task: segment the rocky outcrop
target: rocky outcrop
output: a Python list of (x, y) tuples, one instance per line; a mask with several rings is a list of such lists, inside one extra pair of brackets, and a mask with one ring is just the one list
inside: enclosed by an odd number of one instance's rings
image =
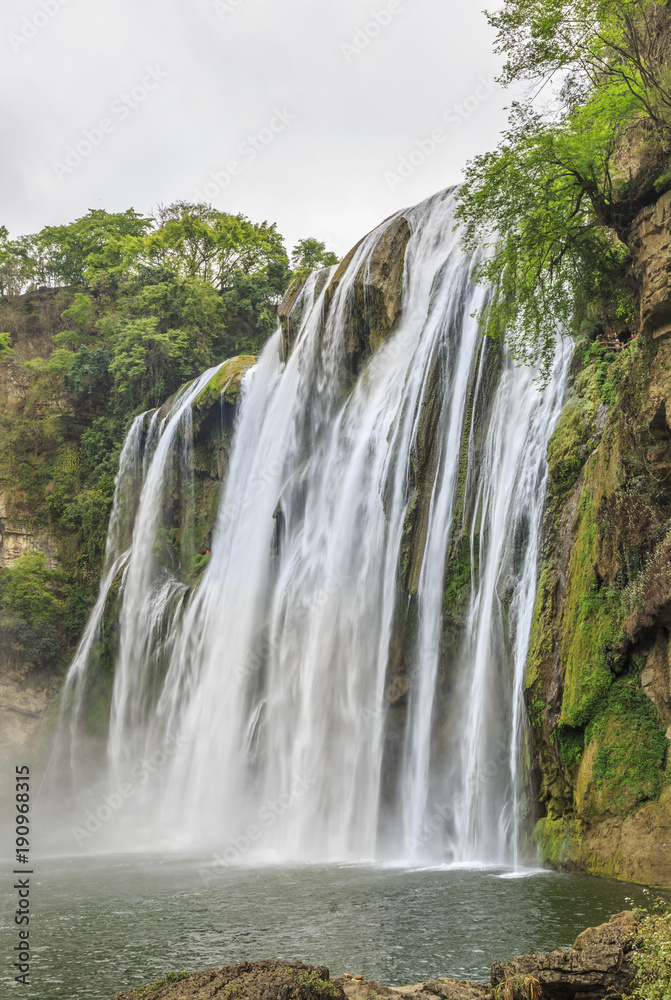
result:
[(542, 1000), (574, 1000), (585, 997), (595, 1000), (609, 996), (626, 995), (635, 975), (630, 959), (636, 936), (636, 922), (632, 913), (626, 911), (612, 917), (608, 923), (588, 929), (578, 936), (571, 949), (517, 957), (510, 962), (497, 962), (492, 966), (491, 984), (494, 988), (509, 979), (532, 977), (539, 983)]
[[(533, 996), (543, 1000), (600, 1000), (607, 997), (627, 997), (635, 974), (630, 959), (637, 939), (637, 922), (632, 912), (626, 911), (612, 917), (607, 923), (588, 929), (580, 934), (570, 949), (543, 954), (519, 956), (507, 962), (495, 962), (491, 968), (490, 982), (486, 984), (441, 977), (406, 986), (390, 987), (356, 974), (345, 974), (331, 979), (328, 968), (264, 960), (193, 973), (172, 973), (148, 987), (114, 995), (114, 1000), (138, 1000), (149, 995), (154, 1000), (204, 1000), (215, 995), (243, 996), (248, 1000), (266, 1000), (270, 995), (285, 1000), (375, 1000), (382, 997), (398, 1000), (494, 1000), (498, 998)], [(534, 984), (533, 994), (526, 988), (532, 980)]]
[(49, 713), (58, 689), (58, 683), (44, 671), (31, 669), (29, 665), (12, 663), (6, 655), (4, 650), (0, 649), (0, 814), (10, 816), (10, 802), (15, 792), (13, 778), (15, 766), (27, 764), (34, 770), (48, 725)]
[(330, 980), (329, 971), (325, 966), (315, 967), (299, 962), (294, 963), (272, 960), (261, 960), (193, 973), (170, 973), (150, 986), (124, 993), (115, 994), (113, 1000), (140, 1000), (149, 996), (154, 1000), (203, 1000), (216, 996), (226, 997), (230, 1000), (268, 1000), (273, 997), (279, 1000), (345, 1000), (342, 989), (337, 980)]
[[(344, 341), (345, 362), (350, 371), (356, 373), (363, 361), (373, 353), (397, 326), (402, 313), (402, 282), (406, 247), (411, 234), (409, 223), (400, 215), (386, 227), (369, 258), (360, 265), (352, 285), (348, 321)], [(304, 277), (298, 277), (291, 285), (278, 313), (283, 328), (285, 353), (289, 353), (300, 325), (304, 303), (300, 294), (304, 283)], [(328, 281), (324, 295), (324, 311), (326, 317), (338, 289), (362, 241), (345, 256), (331, 277), (329, 271), (323, 271), (318, 276), (314, 295), (319, 295)]]
[(671, 438), (671, 339), (665, 335), (665, 323), (671, 323), (671, 293), (667, 273), (671, 243), (671, 194), (641, 212), (631, 227), (631, 244), (641, 282), (641, 334), (625, 351), (611, 352), (585, 341), (575, 350), (567, 405), (549, 447), (551, 491), (545, 525), (545, 551), (530, 645), (526, 690), (538, 797), (542, 817), (534, 833), (544, 859), (559, 867), (665, 886), (671, 885), (671, 801), (669, 797), (671, 720)]
[(629, 231), (628, 242), (634, 256), (635, 265), (641, 285), (640, 304), (640, 322), (642, 332), (657, 338), (670, 336), (671, 329), (671, 192), (667, 192), (653, 204), (644, 209), (635, 219)]
[(30, 551), (39, 550), (45, 555), (46, 563), (50, 569), (55, 569), (58, 563), (57, 554), (58, 543), (56, 538), (47, 531), (37, 530), (17, 519), (13, 513), (9, 499), (0, 491), (0, 568), (9, 567), (19, 559)]
[(438, 978), (421, 983), (398, 987), (386, 987), (374, 981), (351, 977), (347, 977), (335, 981), (340, 983), (348, 1000), (374, 1000), (378, 997), (411, 998), (415, 1000), (493, 1000), (493, 991), (489, 985), (443, 977)]

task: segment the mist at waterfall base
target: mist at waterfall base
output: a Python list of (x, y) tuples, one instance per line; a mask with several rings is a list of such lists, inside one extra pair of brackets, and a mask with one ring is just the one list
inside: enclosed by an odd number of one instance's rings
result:
[[(310, 275), (301, 293), (298, 330), (286, 360), (279, 329), (244, 379), (229, 465), (224, 477), (209, 563), (194, 590), (181, 567), (160, 554), (177, 493), (182, 514), (180, 545), (186, 561), (194, 515), (192, 405), (218, 371), (206, 371), (164, 408), (136, 418), (122, 452), (100, 593), (66, 681), (46, 795), (46, 808), (61, 814), (59, 850), (67, 852), (152, 851), (204, 855), (212, 865), (383, 860), (520, 865), (520, 824), (530, 811), (524, 767), (525, 723), (523, 680), (536, 587), (542, 511), (546, 493), (546, 447), (562, 404), (566, 351), (559, 351), (554, 380), (540, 393), (531, 370), (511, 364), (499, 346), (481, 337), (474, 316), (486, 293), (472, 285), (453, 220), (454, 194), (448, 190), (403, 213), (412, 232), (405, 253), (401, 323), (353, 378), (344, 352), (357, 275), (365, 275), (376, 247), (397, 215), (360, 242), (325, 312), (325, 290), (334, 273)], [(435, 419), (416, 591), (411, 597), (399, 586), (400, 567), (419, 487), (414, 479), (428, 411)], [(91, 690), (103, 682), (100, 652), (109, 601), (119, 606), (119, 633), (105, 746), (95, 743), (87, 713)], [(446, 573), (459, 536), (472, 570), (463, 639), (446, 654), (443, 624)], [(403, 709), (394, 703), (390, 661), (399, 619), (410, 607), (416, 620), (414, 643), (403, 669), (408, 689)]]

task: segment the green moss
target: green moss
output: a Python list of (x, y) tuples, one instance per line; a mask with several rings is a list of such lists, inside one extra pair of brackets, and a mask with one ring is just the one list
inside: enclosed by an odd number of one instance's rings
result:
[(537, 593), (534, 610), (525, 678), (525, 687), (528, 691), (541, 681), (543, 663), (552, 662), (554, 640), (553, 636), (555, 620), (554, 595), (554, 575), (549, 565), (541, 572)]
[(176, 972), (170, 972), (153, 983), (142, 988), (137, 991), (138, 996), (143, 998), (148, 997), (153, 993), (165, 987), (188, 978), (192, 974), (185, 971), (178, 971)]
[(589, 492), (585, 491), (582, 498), (577, 535), (572, 550), (564, 602), (564, 612), (562, 626), (562, 646), (565, 669), (562, 723), (574, 728), (583, 727), (590, 719), (598, 702), (605, 696), (613, 681), (610, 663), (613, 653), (624, 642), (623, 625), (625, 610), (622, 592), (614, 588), (608, 588), (599, 580), (595, 567), (596, 562), (597, 530)]
[(467, 590), (470, 596), (472, 577), (477, 572), (479, 556), (479, 538), (475, 539), (473, 545), (473, 560), (471, 556), (471, 545), (469, 537), (462, 536), (459, 546), (448, 561), (443, 602), (445, 610), (452, 613), (463, 606), (464, 591)]
[(587, 456), (586, 443), (590, 435), (589, 412), (579, 399), (572, 397), (566, 404), (548, 444), (548, 466), (552, 489), (555, 495), (562, 495), (574, 486), (580, 474)]
[(569, 770), (575, 763), (579, 763), (583, 755), (585, 743), (585, 736), (582, 730), (573, 729), (560, 723), (557, 729), (557, 740), (560, 758), (565, 769)]
[(631, 678), (625, 678), (615, 682), (601, 703), (586, 731), (586, 744), (596, 746), (592, 771), (597, 786), (617, 808), (624, 815), (641, 802), (657, 798), (666, 780), (664, 773), (668, 742), (656, 708)]
[(241, 355), (227, 360), (219, 369), (195, 400), (194, 408), (199, 409), (207, 408), (220, 401), (222, 397), (227, 403), (234, 403), (239, 394), (242, 376), (250, 368), (256, 364), (256, 358), (252, 355)]
[(534, 840), (537, 844), (542, 861), (556, 866), (578, 858), (580, 851), (580, 830), (579, 823), (576, 819), (569, 817), (563, 817), (554, 819), (547, 816), (539, 820), (534, 831)]

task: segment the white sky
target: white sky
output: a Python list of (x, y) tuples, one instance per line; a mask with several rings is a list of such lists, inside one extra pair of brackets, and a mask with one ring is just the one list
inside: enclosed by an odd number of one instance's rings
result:
[[(107, 0), (3, 0), (0, 31), (2, 91), (1, 221), (14, 236), (73, 220), (91, 208), (148, 212), (159, 203), (204, 197), (220, 210), (276, 222), (290, 249), (300, 237), (315, 236), (341, 254), (387, 215), (459, 180), (465, 160), (496, 145), (511, 97), (492, 82), (501, 62), (492, 52), (493, 35), (478, 3), (471, 0), (336, 0)], [(427, 157), (415, 152), (405, 180), (388, 179), (420, 141), (441, 127), (445, 138)], [(231, 161), (238, 163), (234, 177), (211, 178)], [(82, 143), (80, 163), (65, 151)], [(107, 131), (85, 136), (107, 118)], [(255, 136), (258, 150), (240, 144)]]

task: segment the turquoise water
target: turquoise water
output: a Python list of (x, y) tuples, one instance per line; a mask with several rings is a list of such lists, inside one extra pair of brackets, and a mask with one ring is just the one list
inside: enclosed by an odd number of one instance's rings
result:
[[(488, 981), (490, 962), (526, 952), (569, 946), (580, 931), (627, 907), (626, 896), (642, 901), (642, 888), (609, 880), (544, 872), (513, 873), (496, 869), (405, 868), (365, 865), (206, 869), (195, 859), (126, 856), (42, 861), (36, 865), (32, 890), (31, 945), (33, 954), (30, 991), (13, 982), (12, 959), (2, 962), (3, 995), (37, 997), (41, 1000), (109, 1000), (114, 992), (147, 983), (169, 970), (218, 966), (242, 960), (273, 957), (328, 965), (333, 976), (348, 971), (394, 986), (442, 975)], [(7, 890), (0, 936), (3, 957), (10, 955), (17, 933), (9, 915), (15, 904), (14, 895)], [(207, 870), (208, 885), (200, 874)]]

